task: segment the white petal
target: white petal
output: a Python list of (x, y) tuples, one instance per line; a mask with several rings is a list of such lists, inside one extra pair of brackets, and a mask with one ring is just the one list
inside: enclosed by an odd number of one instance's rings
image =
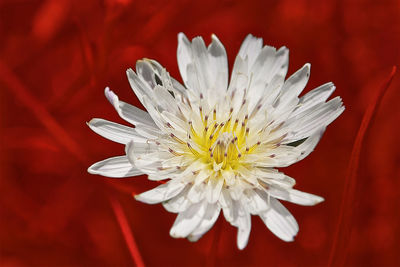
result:
[(171, 178), (179, 176), (182, 172), (181, 169), (177, 169), (177, 168), (172, 167), (170, 168), (163, 168), (155, 172), (148, 175), (148, 179), (154, 181), (159, 181), (167, 179), (171, 179)]
[(295, 147), (286, 145), (282, 145), (278, 147), (269, 150), (269, 156), (263, 156), (260, 151), (259, 154), (254, 153), (247, 156), (244, 162), (252, 162), (255, 166), (262, 167), (286, 167), (303, 159), (309, 155), (314, 149), (323, 135), (325, 128), (320, 129), (311, 136), (306, 139), (303, 143)]
[(166, 126), (166, 121), (162, 118), (160, 110), (159, 110), (153, 105), (156, 104), (153, 100), (149, 99), (147, 96), (143, 96), (142, 102), (143, 104), (146, 108), (148, 112), (160, 130), (164, 130), (165, 132)]
[(325, 102), (334, 91), (335, 87), (333, 83), (329, 82), (329, 83), (324, 84), (312, 90), (300, 98), (300, 100), (297, 107), (290, 116), (293, 117), (297, 115), (306, 110), (310, 109), (323, 102)]
[(205, 196), (206, 190), (206, 186), (205, 184), (201, 182), (202, 183), (194, 184), (189, 191), (187, 196), (189, 200), (193, 203), (197, 203), (203, 200)]
[[(149, 89), (154, 89), (155, 87), (161, 79), (160, 75), (157, 74), (155, 70), (150, 63), (149, 60), (143, 59), (145, 60), (138, 60), (136, 63), (136, 72), (138, 77), (146, 84)], [(156, 75), (157, 77), (159, 79), (156, 79)]]
[(169, 152), (159, 151), (155, 150), (153, 153), (154, 146), (153, 148), (149, 148), (151, 153), (144, 153), (146, 148), (145, 148), (147, 144), (142, 144), (131, 141), (126, 145), (125, 150), (128, 160), (135, 166), (147, 174), (154, 174), (159, 173), (162, 168), (162, 161), (172, 156)]
[(244, 191), (244, 195), (242, 199), (242, 200), (245, 204), (247, 209), (250, 213), (251, 214), (259, 214), (260, 212), (268, 210), (269, 208), (267, 201), (261, 197), (258, 189), (248, 189)]
[(194, 65), (197, 78), (200, 84), (202, 92), (206, 89), (211, 87), (212, 83), (212, 73), (215, 69), (214, 66), (210, 65), (209, 62), (207, 50), (204, 40), (200, 37), (195, 37), (192, 41), (192, 54), (193, 58), (192, 64)]
[(298, 103), (298, 97), (299, 95), (305, 87), (308, 81), (310, 74), (310, 64), (307, 63), (300, 69), (288, 78), (285, 82), (281, 90), (281, 95), (274, 101), (273, 105), (276, 109), (274, 113), (276, 114), (280, 114), (284, 113), (288, 111), (292, 111)]
[(210, 93), (214, 92), (214, 99), (215, 97), (215, 91), (220, 91), (225, 92), (227, 87), (228, 79), (228, 69), (226, 51), (222, 44), (215, 35), (212, 35), (212, 42), (207, 49), (204, 42), (201, 37), (194, 38), (191, 43), (189, 41), (184, 34), (180, 33), (178, 36), (178, 63), (182, 78), (187, 88), (197, 92), (198, 96), (202, 93), (206, 98)]
[(162, 135), (162, 133), (159, 128), (152, 128), (142, 125), (135, 127), (136, 132), (144, 137), (148, 139), (152, 139), (154, 140), (160, 138)]
[(323, 198), (319, 196), (300, 191), (293, 189), (282, 188), (277, 186), (270, 186), (266, 191), (272, 196), (279, 199), (291, 202), (297, 204), (307, 206), (312, 206), (324, 201), (324, 198)]
[(148, 84), (138, 77), (136, 73), (131, 69), (129, 69), (126, 71), (128, 79), (132, 89), (145, 108), (147, 109), (147, 104), (143, 103), (143, 97), (145, 96), (149, 98), (149, 99), (153, 99), (153, 93), (152, 88), (149, 87)]
[(254, 63), (260, 52), (263, 44), (263, 42), (262, 38), (257, 38), (250, 34), (248, 35), (247, 35), (240, 48), (238, 55), (239, 56), (243, 59), (247, 58), (248, 62), (248, 66), (251, 67)]
[(135, 125), (144, 125), (151, 128), (155, 129), (157, 128), (153, 120), (150, 115), (146, 112), (136, 107), (124, 102), (119, 100), (117, 95), (107, 87), (105, 89), (105, 95), (110, 103), (112, 104), (120, 116), (126, 121)]
[(179, 69), (181, 76), (186, 87), (188, 87), (188, 80), (187, 69), (189, 64), (191, 64), (192, 58), (191, 43), (183, 33), (179, 33), (178, 36), (178, 44), (177, 57)]
[[(256, 73), (259, 75), (263, 73), (266, 75), (257, 77), (259, 79), (257, 80), (262, 80), (266, 82), (267, 83), (269, 83), (273, 77), (277, 75), (278, 76), (286, 77), (289, 61), (289, 50), (285, 47), (283, 46), (276, 51), (271, 61), (269, 62), (264, 62), (263, 67), (262, 65), (261, 73)], [(253, 68), (255, 67), (254, 65)]]
[(281, 187), (288, 188), (292, 188), (296, 183), (295, 179), (294, 179), (290, 177), (285, 175), (282, 179), (275, 179), (265, 178), (261, 178), (262, 181), (268, 184), (273, 184), (277, 185)]
[[(137, 61), (136, 68), (138, 77), (143, 83), (147, 85), (147, 89), (148, 95), (145, 95), (151, 100), (151, 104), (156, 107), (159, 111), (167, 110), (175, 114), (178, 112), (178, 108), (176, 104), (176, 101), (169, 91), (162, 84), (161, 78), (162, 79), (166, 77), (161, 77), (162, 74), (158, 73), (158, 70), (154, 66), (150, 60), (145, 59)], [(172, 87), (170, 84), (165, 84), (171, 89), (172, 91)]]
[(117, 178), (135, 176), (145, 174), (133, 166), (128, 160), (126, 156), (119, 156), (117, 157), (109, 158), (91, 165), (88, 169), (88, 172), (92, 174), (98, 174), (104, 176)]
[(299, 230), (298, 225), (295, 219), (285, 207), (277, 200), (273, 198), (270, 198), (271, 209), (258, 215), (261, 216), (260, 217), (266, 225), (270, 230), (274, 234), (281, 239), (285, 241), (293, 241), (295, 236)]
[(233, 223), (233, 225), (237, 226), (238, 227), (237, 240), (237, 245), (240, 250), (243, 250), (246, 246), (247, 245), (251, 229), (251, 217), (250, 213), (246, 211), (242, 204), (238, 204), (237, 215), (236, 214), (237, 217)]
[(209, 231), (216, 221), (220, 213), (221, 207), (217, 204), (208, 204), (205, 215), (204, 216), (201, 222), (198, 226), (188, 237), (190, 241), (194, 242), (198, 240), (208, 231)]
[(318, 144), (324, 133), (326, 128), (324, 127), (318, 129), (309, 137), (301, 144), (294, 148), (300, 153), (292, 159), (288, 159), (284, 165), (281, 166), (288, 166), (301, 160), (308, 156), (315, 148), (317, 144)]
[(154, 204), (162, 202), (168, 200), (172, 198), (178, 194), (184, 189), (185, 185), (184, 183), (172, 180), (167, 183), (161, 185), (151, 190), (145, 192), (138, 195), (135, 195), (135, 199), (142, 202), (149, 204)]
[(325, 127), (335, 120), (344, 110), (343, 104), (340, 97), (336, 97), (331, 100), (325, 103), (321, 103), (296, 115), (296, 116), (288, 118), (282, 130), (283, 131), (289, 129), (289, 134), (284, 141), (289, 143), (290, 142), (296, 141), (311, 135), (321, 127)]
[(148, 139), (138, 134), (134, 128), (129, 127), (119, 124), (105, 120), (101, 119), (94, 118), (87, 124), (91, 129), (98, 134), (108, 139), (118, 143), (125, 144), (133, 140), (136, 142), (146, 142)]
[[(232, 72), (231, 79), (229, 85), (229, 89), (228, 91), (231, 95), (234, 90), (236, 91), (243, 92), (245, 88), (247, 88), (249, 81), (249, 75), (248, 71), (249, 69), (248, 64), (248, 60), (247, 58), (243, 59), (242, 57), (238, 56), (237, 55)], [(237, 106), (241, 104), (242, 100), (241, 98), (237, 96), (238, 93), (236, 92), (234, 100), (231, 104), (234, 107), (235, 111), (239, 109), (238, 108)]]
[(172, 198), (162, 203), (165, 209), (168, 211), (173, 213), (177, 213), (185, 211), (193, 203), (188, 199), (187, 195), (189, 190), (190, 190), (191, 186), (188, 184), (179, 194)]
[(232, 222), (234, 218), (233, 215), (233, 202), (228, 191), (229, 190), (223, 189), (220, 195), (219, 203), (221, 206), (223, 210), (223, 213), (225, 218), (228, 222)]
[(186, 210), (178, 214), (178, 215), (170, 231), (170, 235), (175, 238), (183, 238), (188, 236), (191, 232), (197, 228), (201, 221), (204, 216), (206, 210), (207, 204), (206, 202), (200, 202), (192, 205)]
[[(252, 80), (251, 87), (260, 87), (259, 90), (251, 90), (258, 96), (262, 95), (262, 92), (265, 86), (269, 84), (274, 76), (278, 76), (285, 77), (287, 72), (288, 66), (288, 49), (285, 47), (281, 47), (278, 51), (273, 47), (268, 46), (264, 46), (250, 70), (250, 75), (252, 76)], [(250, 94), (250, 98), (254, 97), (254, 95)]]
[(153, 153), (159, 151), (159, 147), (156, 144), (148, 142), (144, 143), (140, 143), (132, 141), (131, 141), (132, 145), (133, 153), (138, 156), (138, 155), (143, 156), (147, 154)]
[(213, 77), (213, 80), (211, 84), (215, 91), (216, 92), (226, 93), (227, 88), (228, 84), (228, 66), (227, 55), (225, 49), (223, 45), (219, 40), (216, 35), (212, 34), (212, 42), (208, 48), (209, 62), (210, 66), (212, 66), (216, 71), (212, 73)]
[(206, 192), (207, 200), (209, 203), (213, 203), (217, 202), (220, 197), (221, 191), (224, 181), (225, 180), (221, 178), (223, 177), (212, 177), (214, 176), (210, 177), (207, 185)]
[(161, 86), (157, 85), (154, 89), (154, 101), (158, 103), (157, 104), (160, 110), (164, 111), (165, 110), (169, 111), (170, 113), (177, 114), (179, 113), (179, 108), (176, 100), (167, 89)]
[(267, 184), (275, 184), (282, 187), (287, 188), (291, 188), (295, 185), (296, 181), (292, 178), (272, 168), (255, 168), (253, 171), (254, 175), (256, 175), (258, 179)]

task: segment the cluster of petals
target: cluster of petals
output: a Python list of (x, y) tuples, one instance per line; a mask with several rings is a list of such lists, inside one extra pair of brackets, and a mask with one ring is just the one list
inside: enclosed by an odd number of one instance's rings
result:
[(162, 182), (158, 187), (136, 196), (137, 200), (151, 204), (160, 203), (170, 212), (178, 214), (170, 232), (171, 236), (196, 241), (212, 227), (222, 210), (225, 219), (232, 225), (238, 228), (236, 244), (242, 250), (247, 244), (251, 228), (251, 215), (258, 215), (272, 233), (285, 241), (292, 241), (299, 230), (296, 220), (279, 200), (283, 200), (302, 205), (314, 205), (323, 201), (322, 197), (292, 189), (296, 180), (275, 169), (288, 166), (301, 160), (312, 152), (329, 124), (337, 118), (344, 110), (340, 96), (326, 101), (335, 89), (333, 83), (327, 83), (299, 97), (310, 77), (310, 64), (306, 64), (286, 80), (289, 51), (284, 46), (279, 49), (263, 45), (262, 39), (249, 35), (245, 39), (235, 60), (230, 79), (225, 48), (214, 34), (210, 45), (206, 46), (201, 36), (190, 41), (181, 32), (178, 36), (178, 64), (184, 85), (172, 78), (166, 70), (156, 61), (147, 59), (139, 60), (136, 65), (136, 72), (128, 68), (127, 74), (131, 87), (147, 112), (120, 100), (108, 87), (104, 94), (123, 120), (135, 126), (130, 127), (101, 119), (92, 119), (88, 124), (93, 131), (108, 139), (125, 145), (125, 154), (95, 163), (87, 170), (91, 173), (111, 177), (129, 177), (146, 174), (149, 179)]

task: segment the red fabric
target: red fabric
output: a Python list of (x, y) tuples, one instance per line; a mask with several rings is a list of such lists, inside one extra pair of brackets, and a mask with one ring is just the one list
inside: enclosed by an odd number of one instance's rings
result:
[[(158, 1), (106, 0), (100, 1), (49, 0), (45, 1), (1, 0), (0, 6), (0, 266), (130, 266), (143, 263), (147, 266), (323, 266), (328, 264), (339, 216), (346, 176), (352, 149), (363, 116), (395, 65), (400, 62), (400, 2), (395, 0), (302, 1)], [(209, 43), (211, 33), (215, 33), (225, 45), (231, 66), (242, 41), (248, 32), (264, 38), (266, 44), (278, 47), (285, 45), (290, 49), (289, 75), (309, 61), (312, 65), (311, 78), (305, 91), (332, 80), (338, 88), (334, 94), (342, 96), (346, 109), (342, 116), (332, 123), (314, 152), (302, 162), (280, 170), (297, 179), (296, 188), (325, 197), (326, 201), (312, 208), (285, 203), (298, 221), (301, 230), (293, 243), (286, 243), (275, 237), (258, 218), (253, 217), (249, 244), (243, 252), (236, 248), (236, 230), (220, 217), (214, 228), (196, 243), (169, 237), (169, 231), (175, 216), (158, 205), (147, 205), (134, 200), (131, 195), (157, 186), (143, 177), (124, 179), (108, 179), (86, 173), (87, 167), (94, 162), (123, 153), (123, 147), (96, 135), (84, 124), (95, 116), (123, 123), (102, 93), (107, 85), (124, 100), (140, 106), (126, 79), (125, 69), (135, 66), (136, 60), (146, 57), (155, 59), (168, 69), (173, 77), (180, 79), (176, 61), (177, 33), (183, 31), (191, 38), (200, 34)], [(400, 266), (400, 214), (400, 156), (398, 143), (400, 111), (399, 77), (395, 76), (373, 117), (362, 143), (355, 189), (352, 193), (353, 207), (346, 266)]]

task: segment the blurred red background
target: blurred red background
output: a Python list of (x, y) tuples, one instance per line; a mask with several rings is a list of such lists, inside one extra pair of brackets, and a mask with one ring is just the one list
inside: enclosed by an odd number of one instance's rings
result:
[[(347, 1), (198, 1), (155, 1), (114, 0), (92, 1), (54, 0), (0, 0), (0, 175), (0, 266), (131, 266), (136, 264), (132, 255), (134, 240), (145, 266), (202, 266), (206, 264), (220, 266), (324, 266), (328, 264), (339, 216), (352, 148), (365, 110), (376, 97), (380, 87), (400, 58), (400, 1), (351, 0)], [(331, 80), (338, 86), (334, 95), (341, 95), (347, 110), (329, 128), (315, 151), (302, 162), (281, 170), (296, 179), (298, 189), (324, 196), (326, 201), (312, 208), (285, 203), (299, 222), (300, 231), (294, 242), (286, 243), (273, 236), (258, 218), (253, 217), (249, 244), (243, 252), (236, 248), (236, 231), (221, 216), (212, 230), (196, 243), (169, 237), (169, 229), (176, 216), (164, 210), (161, 205), (147, 205), (133, 200), (131, 193), (144, 191), (157, 185), (145, 178), (113, 179), (90, 175), (85, 171), (90, 164), (111, 156), (123, 154), (123, 147), (92, 133), (85, 123), (95, 116), (122, 122), (103, 94), (104, 87), (109, 86), (125, 101), (139, 105), (126, 79), (125, 69), (135, 66), (136, 60), (145, 57), (156, 59), (175, 77), (180, 79), (176, 61), (177, 33), (183, 31), (191, 38), (200, 34), (209, 43), (211, 33), (215, 33), (225, 45), (231, 66), (242, 41), (248, 32), (264, 38), (266, 44), (278, 47), (285, 45), (290, 49), (289, 75), (309, 61), (312, 65), (312, 75), (306, 91)], [(363, 141), (355, 190), (351, 191), (352, 202), (347, 205), (353, 216), (345, 222), (352, 230), (345, 241), (349, 244), (345, 266), (400, 266), (400, 205), (399, 100), (399, 78), (395, 77), (376, 111)]]

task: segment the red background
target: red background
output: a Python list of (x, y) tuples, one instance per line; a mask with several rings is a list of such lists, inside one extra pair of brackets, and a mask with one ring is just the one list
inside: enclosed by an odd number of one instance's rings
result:
[[(204, 1), (194, 4), (190, 1), (142, 1), (120, 0), (90, 1), (56, 0), (39, 1), (17, 0), (0, 0), (0, 166), (1, 170), (0, 201), (0, 266), (130, 266), (135, 264), (125, 240), (129, 226), (144, 263), (149, 266), (200, 266), (207, 264), (221, 266), (327, 266), (340, 212), (340, 205), (352, 148), (363, 114), (400, 57), (400, 1), (311, 1)], [(177, 33), (183, 31), (190, 37), (201, 35), (209, 42), (211, 33), (216, 33), (225, 46), (231, 66), (242, 41), (248, 32), (263, 38), (267, 44), (279, 47), (285, 44), (290, 50), (289, 75), (309, 61), (312, 65), (311, 77), (306, 91), (331, 80), (338, 86), (334, 95), (341, 95), (347, 110), (329, 128), (314, 153), (298, 164), (281, 170), (298, 180), (296, 188), (323, 196), (327, 200), (315, 207), (304, 207), (285, 203), (300, 223), (300, 231), (294, 242), (286, 243), (273, 236), (258, 218), (253, 217), (249, 244), (243, 252), (236, 248), (236, 231), (221, 216), (212, 230), (196, 243), (169, 237), (169, 229), (176, 215), (164, 211), (161, 205), (147, 205), (134, 200), (130, 193), (143, 191), (157, 185), (141, 177), (118, 180), (89, 175), (86, 170), (90, 164), (108, 157), (123, 154), (123, 147), (96, 135), (84, 124), (94, 116), (122, 122), (103, 95), (104, 86), (109, 86), (125, 101), (138, 104), (125, 76), (125, 70), (135, 65), (136, 60), (145, 57), (156, 59), (167, 68), (172, 75), (180, 80), (176, 61)], [(347, 236), (349, 247), (346, 266), (400, 266), (400, 208), (399, 98), (399, 78), (395, 77), (376, 112), (363, 142), (356, 188), (351, 194), (355, 201), (346, 206), (352, 209), (351, 235)], [(119, 224), (123, 221), (118, 204), (127, 218), (128, 225)]]

